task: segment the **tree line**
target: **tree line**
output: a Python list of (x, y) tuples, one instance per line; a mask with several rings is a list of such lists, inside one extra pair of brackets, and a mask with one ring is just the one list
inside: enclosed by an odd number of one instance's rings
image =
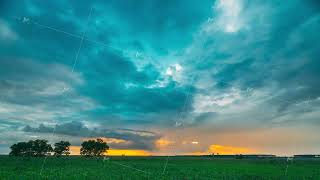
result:
[[(48, 141), (44, 139), (37, 139), (35, 140), (31, 140), (27, 142), (19, 142), (15, 144), (14, 144), (10, 147), (11, 151), (8, 155), (14, 156), (18, 156), (39, 157), (48, 155), (61, 156), (66, 156), (70, 155), (70, 142), (66, 141), (61, 141), (54, 144), (54, 147), (51, 146), (51, 144), (48, 144)], [(95, 140), (90, 140), (82, 142), (80, 152), (81, 155), (86, 156), (100, 156), (107, 152), (108, 149), (109, 151), (109, 145), (101, 139), (99, 138)]]

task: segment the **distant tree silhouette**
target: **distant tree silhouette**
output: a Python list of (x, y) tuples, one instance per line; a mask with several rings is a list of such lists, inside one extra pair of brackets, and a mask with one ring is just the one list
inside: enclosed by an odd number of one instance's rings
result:
[(98, 138), (97, 140), (91, 140), (85, 141), (80, 145), (82, 146), (80, 150), (80, 154), (82, 155), (89, 156), (100, 156), (104, 154), (109, 148), (109, 147), (106, 142), (103, 142), (103, 140)]
[(54, 151), (53, 149), (54, 155), (59, 156), (64, 155), (68, 155), (70, 154), (69, 149), (70, 151), (70, 142), (66, 141), (61, 141), (54, 144)]
[(20, 142), (11, 146), (11, 151), (9, 154), (9, 155), (16, 156), (44, 156), (48, 154), (48, 153), (52, 151), (52, 149), (51, 145), (47, 143), (49, 141), (45, 140), (42, 140), (38, 139), (36, 140), (31, 140), (27, 142)]
[(243, 159), (243, 155), (242, 154), (238, 154), (237, 156), (236, 154), (236, 159)]

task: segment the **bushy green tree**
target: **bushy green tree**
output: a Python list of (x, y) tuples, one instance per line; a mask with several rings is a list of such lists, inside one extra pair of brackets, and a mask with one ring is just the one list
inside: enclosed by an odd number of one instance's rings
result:
[(69, 149), (70, 151), (70, 142), (66, 141), (61, 141), (54, 144), (54, 155), (59, 156), (64, 155), (68, 155), (70, 154)]
[(49, 145), (47, 140), (41, 140), (38, 139), (36, 140), (27, 142), (32, 144), (32, 148), (34, 156), (44, 156), (51, 152), (53, 151), (51, 150), (53, 150), (51, 145), (50, 144)]
[(84, 141), (81, 145), (82, 146), (80, 150), (80, 154), (82, 155), (89, 156), (100, 156), (104, 154), (109, 148), (109, 147), (106, 142), (105, 142), (101, 139), (97, 138), (99, 139), (93, 140)]
[(47, 140), (42, 140), (38, 139), (36, 140), (31, 140), (27, 142), (20, 142), (11, 146), (11, 151), (9, 154), (9, 155), (16, 156), (44, 156), (48, 154), (48, 153), (52, 151), (52, 148), (50, 144), (49, 145)]
[(11, 151), (9, 154), (9, 155), (14, 156), (31, 156), (33, 155), (32, 150), (32, 145), (30, 143), (26, 142), (19, 142), (16, 144), (14, 144), (10, 147)]

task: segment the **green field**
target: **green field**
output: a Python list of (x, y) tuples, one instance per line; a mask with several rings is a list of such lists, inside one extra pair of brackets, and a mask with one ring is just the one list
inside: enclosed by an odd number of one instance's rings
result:
[(77, 180), (86, 179), (108, 179), (112, 180), (123, 179), (198, 179), (229, 179), (233, 180), (242, 179), (295, 179), (299, 180), (308, 179), (320, 179), (320, 161), (311, 160), (309, 161), (296, 160), (288, 163), (285, 159), (263, 160), (233, 159), (216, 159), (201, 157), (170, 157), (165, 172), (163, 173), (164, 166), (166, 162), (166, 157), (112, 157), (104, 162), (102, 158), (68, 157), (60, 157), (62, 158), (50, 157), (47, 158), (41, 176), (40, 173), (44, 158), (28, 158), (18, 157), (0, 156), (0, 179), (73, 179)]

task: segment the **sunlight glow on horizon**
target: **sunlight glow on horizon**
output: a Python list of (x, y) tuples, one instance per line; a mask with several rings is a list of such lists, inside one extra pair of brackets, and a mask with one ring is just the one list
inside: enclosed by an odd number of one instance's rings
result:
[[(112, 156), (123, 156), (121, 155), (130, 156), (148, 156), (152, 155), (151, 152), (144, 150), (136, 149), (109, 149), (105, 155)], [(70, 155), (80, 155), (80, 146), (70, 146)]]

